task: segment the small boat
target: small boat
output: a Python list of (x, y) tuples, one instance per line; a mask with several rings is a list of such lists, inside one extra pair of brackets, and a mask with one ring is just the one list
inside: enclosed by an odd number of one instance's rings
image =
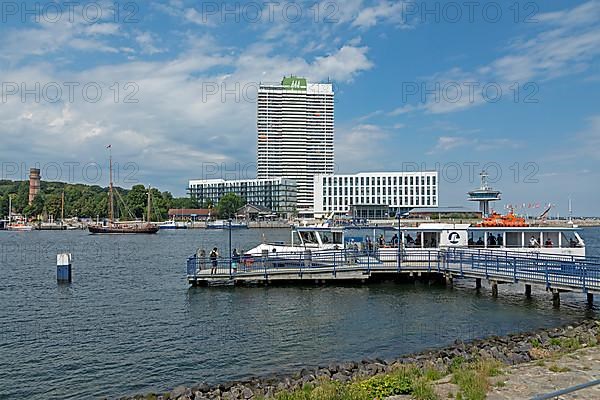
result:
[(244, 222), (231, 221), (231, 222), (224, 220), (217, 220), (212, 222), (208, 222), (206, 226), (207, 229), (246, 229), (248, 228), (248, 224)]
[(170, 220), (160, 224), (159, 227), (160, 230), (172, 230), (183, 229), (187, 229), (188, 227), (185, 223), (181, 222), (177, 222), (174, 220)]
[(10, 231), (16, 231), (21, 232), (30, 231), (34, 230), (32, 226), (20, 223), (12, 223), (7, 226), (7, 230)]

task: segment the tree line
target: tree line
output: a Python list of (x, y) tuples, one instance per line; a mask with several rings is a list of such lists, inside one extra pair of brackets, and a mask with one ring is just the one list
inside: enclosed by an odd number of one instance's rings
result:
[[(102, 187), (95, 185), (76, 184), (42, 181), (39, 194), (29, 206), (29, 181), (18, 181), (0, 180), (0, 218), (7, 216), (9, 212), (9, 195), (12, 195), (12, 211), (36, 219), (60, 219), (62, 208), (62, 197), (64, 191), (64, 218), (70, 218), (77, 217), (81, 218), (102, 219), (108, 217), (109, 191), (108, 187)], [(245, 204), (241, 197), (232, 193), (225, 195), (216, 206), (210, 202), (200, 204), (192, 197), (175, 197), (168, 191), (162, 192), (155, 188), (151, 188), (152, 203), (150, 212), (152, 220), (167, 220), (169, 209), (194, 208), (212, 208), (220, 218), (233, 218), (237, 210)], [(147, 189), (142, 185), (136, 185), (129, 189), (114, 187), (114, 205), (115, 217), (124, 220), (145, 218), (147, 214)]]

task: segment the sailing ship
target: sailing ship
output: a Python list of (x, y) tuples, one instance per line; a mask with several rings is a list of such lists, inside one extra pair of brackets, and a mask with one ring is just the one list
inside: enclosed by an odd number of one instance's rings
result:
[[(151, 192), (149, 187), (148, 190), (147, 217), (147, 222), (129, 221), (131, 222), (116, 222), (114, 216), (114, 193), (112, 173), (112, 153), (110, 153), (109, 160), (109, 174), (110, 178), (109, 187), (109, 218), (106, 224), (98, 224), (88, 226), (88, 229), (91, 234), (155, 234), (159, 231), (159, 227), (151, 223)], [(106, 147), (110, 150), (111, 146)]]

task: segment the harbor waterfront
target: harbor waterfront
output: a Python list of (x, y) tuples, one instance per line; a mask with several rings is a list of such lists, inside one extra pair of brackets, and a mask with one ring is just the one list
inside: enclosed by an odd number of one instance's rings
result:
[[(544, 290), (527, 300), (519, 287), (503, 289), (496, 300), (486, 288), (477, 294), (468, 282), (455, 281), (453, 289), (425, 283), (325, 286), (287, 286), (260, 288), (188, 288), (183, 264), (186, 256), (201, 248), (217, 246), (222, 256), (227, 254), (227, 231), (174, 230), (151, 236), (96, 236), (80, 231), (1, 233), (0, 276), (4, 284), (0, 290), (2, 338), (0, 348), (0, 398), (65, 399), (112, 397), (170, 390), (181, 385), (212, 384), (255, 376), (298, 371), (304, 367), (375, 357), (392, 358), (430, 348), (447, 346), (455, 341), (552, 327), (598, 316), (597, 306), (589, 308), (580, 294), (564, 293), (560, 308), (554, 308)], [(263, 240), (270, 242), (288, 240), (289, 230), (235, 230), (232, 246), (244, 252)], [(55, 255), (64, 251), (73, 254), (73, 284), (56, 285)], [(581, 232), (589, 256), (600, 256), (600, 228), (586, 228)]]

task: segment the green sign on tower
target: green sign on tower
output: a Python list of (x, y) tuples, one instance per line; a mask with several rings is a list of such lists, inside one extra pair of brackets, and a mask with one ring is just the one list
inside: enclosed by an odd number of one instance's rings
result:
[(294, 90), (305, 91), (307, 88), (307, 82), (306, 78), (302, 78), (296, 77), (292, 75), (292, 76), (283, 78), (282, 85), (285, 89), (290, 90)]

